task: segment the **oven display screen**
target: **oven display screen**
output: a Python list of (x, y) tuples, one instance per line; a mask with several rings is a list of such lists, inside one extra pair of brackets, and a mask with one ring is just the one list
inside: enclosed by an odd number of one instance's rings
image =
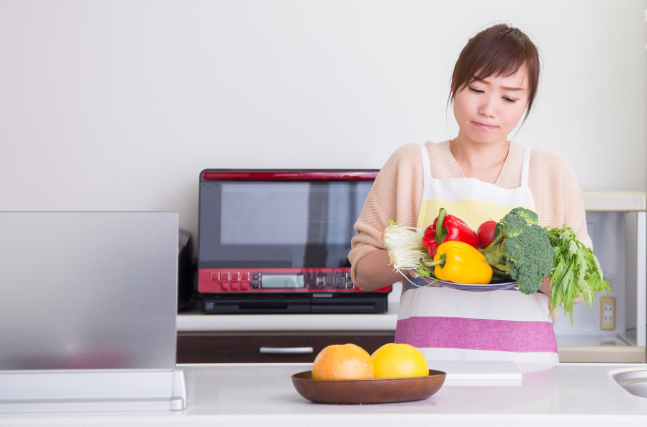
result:
[(200, 231), (199, 236), (200, 254), (199, 265), (205, 268), (231, 267), (270, 268), (341, 268), (350, 266), (347, 258), (352, 237), (356, 235), (354, 226), (372, 185), (372, 181), (252, 182), (245, 181), (230, 182), (202, 182), (200, 198)]

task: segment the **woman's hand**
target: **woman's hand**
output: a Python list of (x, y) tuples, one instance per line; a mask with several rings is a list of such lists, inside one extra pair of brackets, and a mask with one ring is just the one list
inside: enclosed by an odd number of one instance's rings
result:
[[(547, 295), (548, 298), (549, 310), (550, 308), (551, 288), (550, 283), (550, 279), (547, 275), (544, 280), (540, 286), (539, 291)], [(557, 320), (559, 310), (557, 306), (550, 314), (553, 326)], [(577, 304), (581, 302), (581, 298), (575, 297), (573, 301), (574, 304)]]
[(421, 278), (427, 283), (437, 287), (443, 287), (439, 283), (431, 281), (432, 280), (428, 279), (425, 277), (418, 276), (415, 270), (408, 270), (408, 273), (411, 278)]
[(546, 276), (539, 288), (539, 292), (541, 292), (545, 294), (550, 297), (551, 293), (550, 281), (549, 276)]
[(370, 252), (360, 259), (356, 267), (355, 282), (362, 290), (369, 291), (388, 286), (403, 279), (399, 272), (394, 271), (393, 267), (390, 263), (389, 256), (387, 250), (378, 250)]

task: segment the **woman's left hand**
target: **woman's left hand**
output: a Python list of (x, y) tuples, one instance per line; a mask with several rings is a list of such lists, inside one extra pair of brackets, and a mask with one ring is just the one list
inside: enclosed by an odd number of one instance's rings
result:
[[(544, 280), (540, 286), (539, 291), (547, 295), (548, 299), (549, 308), (550, 310), (550, 302), (551, 292), (550, 281), (549, 276), (546, 276)], [(553, 325), (557, 322), (558, 315), (559, 310), (557, 306), (550, 314)], [(581, 302), (581, 298), (575, 297), (572, 303), (576, 304)]]

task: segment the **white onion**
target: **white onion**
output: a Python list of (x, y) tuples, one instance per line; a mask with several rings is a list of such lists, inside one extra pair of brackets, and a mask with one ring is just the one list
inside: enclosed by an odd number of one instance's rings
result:
[(404, 224), (399, 224), (391, 221), (391, 225), (386, 228), (383, 234), (383, 245), (387, 248), (391, 265), (398, 270), (415, 270), (422, 266), (421, 260), (432, 261), (427, 252), (422, 246), (421, 243), (422, 234), (414, 227), (408, 227)]

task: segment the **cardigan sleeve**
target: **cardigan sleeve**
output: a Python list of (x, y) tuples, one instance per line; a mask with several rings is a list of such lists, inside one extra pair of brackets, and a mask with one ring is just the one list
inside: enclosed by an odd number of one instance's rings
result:
[(383, 230), (389, 225), (389, 219), (415, 227), (422, 193), (423, 181), (421, 150), (419, 144), (408, 144), (399, 148), (392, 154), (383, 167), (376, 178), (354, 228), (358, 234), (351, 241), (351, 250), (348, 256), (351, 266), (351, 277), (355, 281), (356, 265), (367, 254), (384, 248), (382, 241)]
[(588, 233), (583, 195), (576, 177), (568, 161), (557, 151), (541, 148), (533, 149), (530, 165), (529, 185), (533, 194), (540, 225), (545, 227), (558, 228), (565, 226), (572, 228), (582, 243), (587, 247), (592, 248), (592, 241)]

